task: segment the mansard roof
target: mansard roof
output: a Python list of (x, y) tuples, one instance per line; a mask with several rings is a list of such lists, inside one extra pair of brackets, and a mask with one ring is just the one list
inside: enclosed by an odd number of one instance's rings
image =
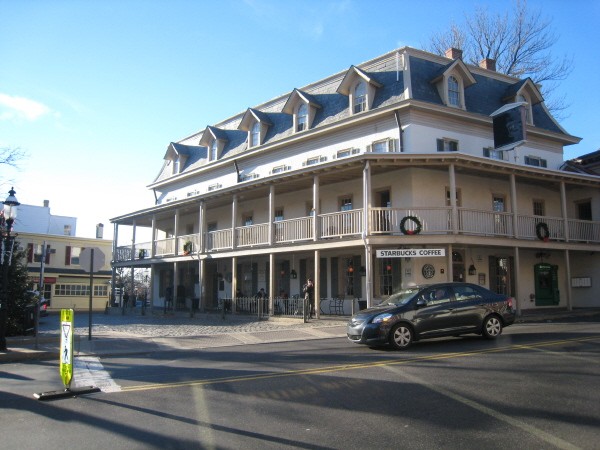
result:
[[(406, 47), (388, 53), (303, 87), (294, 89), (289, 93), (250, 108), (230, 118), (206, 127), (203, 132), (197, 133), (170, 146), (168, 155), (191, 153), (185, 164), (185, 171), (193, 170), (209, 163), (205, 146), (214, 138), (225, 141), (218, 159), (237, 157), (250, 150), (254, 151), (294, 136), (293, 121), (293, 109), (300, 100), (316, 108), (310, 129), (303, 136), (351, 118), (352, 114), (348, 99), (349, 92), (358, 77), (376, 87), (372, 104), (365, 115), (376, 113), (383, 108), (401, 107), (409, 102), (430, 104), (442, 108), (446, 108), (434, 81), (446, 73), (455, 73), (462, 78), (464, 87), (464, 114), (475, 114), (488, 117), (494, 111), (513, 99), (516, 94), (525, 91), (531, 99), (534, 128), (564, 135), (567, 142), (571, 142), (574, 137), (565, 132), (546, 109), (538, 88), (531, 79), (521, 80), (464, 63), (461, 59), (451, 60), (419, 50)], [(248, 132), (255, 120), (266, 126), (260, 146), (248, 149)]]

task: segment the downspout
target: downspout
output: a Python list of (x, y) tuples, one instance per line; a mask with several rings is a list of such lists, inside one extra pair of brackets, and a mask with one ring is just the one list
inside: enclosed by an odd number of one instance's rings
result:
[(398, 147), (400, 147), (396, 150), (399, 152), (403, 152), (403, 140), (402, 135), (403, 137), (403, 132), (400, 120), (400, 115), (399, 110), (395, 110), (394, 113), (399, 132)]

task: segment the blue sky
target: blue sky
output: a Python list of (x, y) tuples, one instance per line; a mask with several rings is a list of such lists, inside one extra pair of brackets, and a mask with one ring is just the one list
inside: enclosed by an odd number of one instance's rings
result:
[[(256, 105), (403, 46), (422, 48), (434, 31), (447, 28), (451, 21), (459, 22), (474, 5), (485, 5), (492, 11), (511, 9), (512, 0), (445, 1), (310, 0), (300, 1), (270, 0), (159, 1), (111, 0), (0, 0), (0, 147), (19, 148), (30, 155), (19, 163), (19, 171), (0, 165), (0, 191), (3, 200), (12, 184), (21, 203), (40, 205), (49, 200), (52, 214), (78, 217), (77, 236), (94, 237), (96, 223), (105, 223), (105, 238), (113, 238), (109, 218), (154, 205), (153, 193), (146, 188), (158, 173), (168, 144)], [(584, 139), (580, 144), (565, 148), (565, 160), (600, 149), (600, 130), (597, 111), (600, 104), (600, 90), (596, 85), (600, 71), (600, 0), (528, 0), (529, 9), (541, 9), (543, 17), (550, 19), (557, 38), (554, 54), (573, 57), (575, 69), (559, 88), (571, 106), (561, 124), (567, 132)]]

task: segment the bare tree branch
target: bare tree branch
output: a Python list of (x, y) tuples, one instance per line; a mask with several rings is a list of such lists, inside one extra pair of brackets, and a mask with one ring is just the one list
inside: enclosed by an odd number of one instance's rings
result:
[(423, 46), (430, 51), (442, 55), (451, 47), (463, 49), (463, 59), (473, 64), (477, 64), (485, 58), (495, 59), (496, 63), (496, 70), (501, 73), (521, 78), (529, 77), (540, 86), (548, 108), (558, 119), (568, 107), (564, 97), (556, 98), (552, 95), (561, 80), (565, 80), (573, 70), (573, 59), (567, 56), (557, 57), (551, 53), (557, 38), (551, 27), (551, 21), (543, 18), (540, 10), (528, 10), (526, 0), (515, 0), (514, 9), (510, 12), (491, 14), (486, 8), (477, 7), (471, 14), (465, 14), (463, 26), (452, 23), (447, 32), (439, 32), (431, 37), (429, 45)]

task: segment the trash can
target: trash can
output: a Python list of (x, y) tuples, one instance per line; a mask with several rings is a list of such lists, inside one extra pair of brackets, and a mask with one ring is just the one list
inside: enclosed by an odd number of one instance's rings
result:
[(22, 330), (24, 335), (31, 334), (35, 334), (35, 312), (38, 305), (34, 303), (26, 306), (23, 311), (23, 326)]
[(367, 301), (365, 300), (358, 300), (358, 302), (359, 310), (363, 310), (367, 308)]

